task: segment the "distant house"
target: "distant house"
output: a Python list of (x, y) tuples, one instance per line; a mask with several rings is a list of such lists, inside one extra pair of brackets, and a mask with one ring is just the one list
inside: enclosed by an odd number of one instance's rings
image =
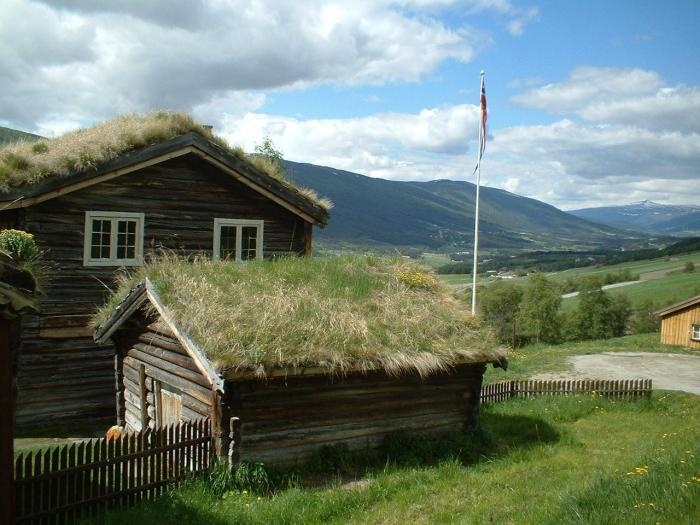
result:
[(686, 300), (656, 312), (661, 319), (661, 342), (665, 344), (681, 345), (692, 348), (700, 348), (700, 295), (699, 295)]
[(353, 449), (378, 446), (387, 434), (395, 431), (430, 432), (474, 427), (478, 422), (482, 378), (487, 363), (505, 367), (505, 354), (446, 288), (433, 288), (430, 274), (418, 272), (403, 258), (392, 262), (369, 257), (283, 260), (243, 267), (226, 263), (188, 264), (172, 260), (154, 263), (129, 283), (124, 283), (111, 302), (100, 311), (95, 337), (100, 343), (112, 338), (117, 348), (117, 381), (118, 422), (131, 431), (210, 416), (214, 422), (218, 451), (225, 454), (232, 430), (237, 460), (284, 464), (302, 462), (320, 446), (342, 443)]
[(27, 316), (22, 335), (17, 422), (19, 428), (62, 426), (75, 421), (112, 421), (114, 412), (114, 346), (95, 344), (88, 323), (97, 308), (103, 304), (120, 269), (134, 270), (153, 253), (165, 249), (189, 256), (201, 256), (240, 261), (312, 252), (312, 226), (323, 226), (328, 221), (328, 204), (290, 183), (260, 162), (230, 148), (207, 129), (183, 114), (162, 112), (145, 116), (125, 116), (53, 139), (5, 146), (0, 152), (0, 228), (17, 228), (32, 233), (48, 264), (40, 315)]

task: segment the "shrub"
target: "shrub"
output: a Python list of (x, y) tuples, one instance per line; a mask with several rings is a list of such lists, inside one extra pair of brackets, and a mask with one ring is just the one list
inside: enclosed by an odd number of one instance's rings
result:
[(37, 257), (39, 252), (36, 244), (33, 235), (23, 231), (10, 229), (0, 231), (0, 250), (6, 253), (15, 260), (16, 263), (20, 264), (32, 262)]
[(630, 302), (625, 295), (618, 295), (613, 298), (601, 289), (601, 281), (594, 279), (589, 279), (582, 282), (577, 309), (572, 316), (568, 319), (566, 332), (570, 339), (602, 339), (624, 335), (631, 312)]
[(48, 148), (47, 144), (42, 142), (38, 142), (32, 146), (32, 152), (36, 154), (40, 154), (48, 152)]
[(236, 469), (232, 470), (226, 461), (218, 461), (209, 471), (207, 482), (208, 490), (218, 498), (230, 491), (246, 491), (259, 494), (269, 494), (276, 490), (294, 485), (295, 476), (293, 471), (283, 473), (270, 470), (262, 463), (252, 463), (244, 462), (238, 465)]
[(644, 299), (635, 309), (630, 320), (630, 329), (632, 333), (647, 333), (659, 331), (661, 319), (654, 313), (658, 306), (650, 299)]
[(693, 273), (695, 270), (695, 264), (691, 261), (689, 261), (685, 263), (684, 271), (687, 273)]
[(559, 322), (557, 313), (561, 303), (561, 290), (557, 285), (547, 280), (545, 276), (539, 273), (533, 273), (528, 279), (528, 283), (524, 290), (518, 318), (522, 326), (524, 335), (530, 338), (536, 343), (543, 342), (553, 343), (558, 341), (560, 335)]
[(479, 301), (478, 300), (480, 314), (483, 318), (496, 332), (498, 338), (501, 343), (508, 344), (515, 348), (518, 342), (518, 325), (517, 321), (523, 294), (522, 287), (503, 281), (497, 281), (490, 286), (477, 290)]

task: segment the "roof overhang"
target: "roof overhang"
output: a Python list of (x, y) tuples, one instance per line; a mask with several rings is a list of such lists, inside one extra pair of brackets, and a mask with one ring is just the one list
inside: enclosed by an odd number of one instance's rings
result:
[(34, 185), (28, 186), (0, 195), (0, 209), (25, 208), (106, 181), (182, 156), (193, 154), (214, 166), (234, 179), (271, 200), (310, 223), (323, 226), (329, 221), (327, 210), (293, 189), (288, 187), (195, 132), (191, 132), (161, 143), (146, 147), (121, 156), (96, 170), (65, 177), (51, 177)]
[[(365, 368), (346, 368), (334, 370), (325, 367), (311, 366), (306, 367), (299, 367), (277, 368), (266, 369), (262, 375), (252, 370), (237, 370), (233, 369), (223, 372), (223, 377), (228, 380), (235, 381), (258, 380), (281, 378), (322, 376), (343, 376), (354, 373), (363, 373), (363, 374), (375, 372), (386, 373), (385, 369), (380, 366), (371, 369)], [(491, 364), (496, 368), (507, 369), (508, 363), (506, 350), (501, 349), (493, 350), (493, 355), (488, 358), (480, 359), (468, 358), (464, 356), (456, 359), (452, 365), (452, 368), (465, 365), (478, 365)], [(416, 371), (407, 371), (406, 374), (417, 373)]]
[(693, 297), (654, 312), (655, 316), (663, 317), (695, 305), (700, 304), (700, 295)]

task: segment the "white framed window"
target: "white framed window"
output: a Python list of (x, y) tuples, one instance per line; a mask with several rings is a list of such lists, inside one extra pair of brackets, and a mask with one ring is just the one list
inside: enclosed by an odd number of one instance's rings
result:
[(691, 339), (696, 341), (700, 341), (700, 325), (698, 324), (693, 324), (691, 330)]
[(213, 260), (219, 260), (244, 261), (254, 259), (261, 259), (263, 255), (263, 234), (264, 220), (229, 219), (214, 218)]
[(143, 263), (144, 213), (120, 212), (85, 211), (84, 266), (137, 266)]

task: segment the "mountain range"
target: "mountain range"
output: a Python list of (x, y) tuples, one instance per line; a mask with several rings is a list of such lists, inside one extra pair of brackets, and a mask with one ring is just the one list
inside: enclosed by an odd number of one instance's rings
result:
[[(299, 185), (311, 188), (334, 202), (329, 225), (316, 235), (322, 246), (332, 248), (416, 248), (445, 251), (469, 251), (473, 242), (475, 185), (469, 182), (446, 180), (422, 182), (405, 182), (380, 179), (328, 167), (285, 161), (286, 175)], [(643, 245), (648, 236), (625, 232), (576, 217), (540, 201), (490, 187), (482, 187), (480, 207), (480, 246), (487, 250), (512, 251), (543, 249), (581, 250)]]
[(617, 228), (645, 232), (651, 234), (685, 236), (700, 235), (700, 206), (692, 205), (665, 205), (647, 200), (631, 204), (616, 206), (587, 208), (569, 211), (572, 215), (597, 223)]

